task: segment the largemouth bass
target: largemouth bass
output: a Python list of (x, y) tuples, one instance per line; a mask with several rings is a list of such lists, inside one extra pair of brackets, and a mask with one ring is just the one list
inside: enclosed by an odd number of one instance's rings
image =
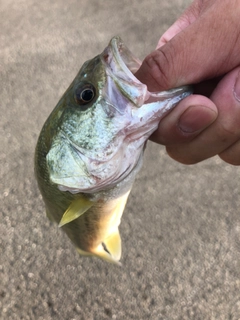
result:
[(119, 263), (121, 255), (121, 241), (118, 228), (125, 205), (136, 175), (142, 164), (143, 154), (147, 139), (157, 129), (160, 119), (181, 100), (191, 93), (188, 87), (182, 87), (163, 92), (152, 93), (147, 90), (147, 86), (140, 82), (134, 75), (141, 65), (141, 61), (135, 58), (119, 37), (114, 37), (104, 51), (99, 55), (84, 63), (79, 72), (50, 115), (43, 127), (37, 143), (35, 155), (35, 172), (40, 190), (46, 207), (47, 216), (61, 226), (76, 247), (80, 254), (85, 255), (96, 256), (111, 262)]

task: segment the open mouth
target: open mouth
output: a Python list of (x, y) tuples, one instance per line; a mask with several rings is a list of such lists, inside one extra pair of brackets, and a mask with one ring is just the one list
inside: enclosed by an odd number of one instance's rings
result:
[(125, 75), (126, 75), (130, 78), (136, 82), (142, 83), (134, 76), (134, 73), (138, 70), (142, 63), (139, 59), (135, 57), (133, 53), (127, 48), (123, 42), (120, 37), (115, 37), (111, 39), (109, 46), (112, 50), (114, 58), (115, 56), (116, 61), (123, 71)]
[(167, 99), (171, 99), (178, 95), (185, 93), (189, 94), (192, 90), (190, 86), (183, 86), (178, 88), (174, 88), (167, 91), (154, 92), (150, 92), (145, 84), (139, 81), (135, 76), (136, 71), (141, 67), (142, 61), (135, 57), (135, 56), (125, 45), (119, 36), (112, 38), (108, 46), (104, 51), (102, 55), (102, 60), (111, 74), (111, 76), (117, 84), (120, 89), (124, 94), (130, 100), (134, 103), (136, 107), (140, 107), (144, 104), (149, 103), (163, 101)]
[(147, 86), (139, 81), (134, 75), (140, 67), (142, 63), (139, 59), (134, 56), (131, 51), (127, 48), (123, 42), (120, 37), (113, 37), (108, 46), (104, 51), (101, 56), (102, 62), (105, 64), (107, 72), (110, 77), (116, 84), (118, 88), (127, 99), (134, 103), (135, 107), (141, 107), (148, 98), (149, 98), (150, 94), (147, 89)]

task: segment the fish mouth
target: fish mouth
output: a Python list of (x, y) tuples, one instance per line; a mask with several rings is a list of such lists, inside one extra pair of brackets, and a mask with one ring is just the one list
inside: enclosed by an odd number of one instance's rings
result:
[(135, 74), (138, 70), (142, 64), (142, 61), (135, 56), (126, 46), (120, 37), (116, 36), (110, 40), (109, 44), (100, 56), (102, 63), (105, 65), (107, 74), (111, 77), (108, 77), (113, 80), (111, 83), (112, 86), (117, 85), (117, 87), (127, 99), (133, 103), (133, 107), (141, 108), (145, 104), (164, 101), (167, 99), (171, 99), (178, 95), (178, 96), (182, 95), (181, 99), (192, 93), (192, 87), (188, 85), (176, 88), (171, 89), (166, 91), (152, 92), (148, 91), (147, 85), (139, 81), (135, 76)]
[(139, 81), (135, 76), (136, 71), (141, 67), (142, 61), (137, 58), (126, 46), (120, 37), (117, 36), (112, 38), (108, 45), (101, 55), (101, 59), (106, 68), (106, 71), (109, 76), (110, 81), (109, 86), (113, 87), (116, 85), (117, 87), (127, 99), (133, 103), (135, 107), (141, 107), (147, 99), (148, 100), (151, 94), (148, 90), (146, 85)]
[[(123, 75), (122, 75), (124, 79), (126, 75), (137, 83), (142, 84), (134, 75), (134, 74), (140, 67), (142, 63), (125, 45), (122, 40), (119, 36), (117, 36), (112, 38), (110, 42), (108, 47), (105, 50), (103, 54), (104, 59), (106, 60), (109, 56), (110, 51), (112, 51), (112, 54), (114, 59), (117, 64), (121, 68), (124, 73)], [(110, 67), (112, 67), (112, 64), (110, 64)]]

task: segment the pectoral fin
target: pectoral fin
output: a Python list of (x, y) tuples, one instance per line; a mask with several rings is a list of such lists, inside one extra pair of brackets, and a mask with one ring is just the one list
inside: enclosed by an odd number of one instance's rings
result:
[(76, 219), (86, 212), (89, 208), (93, 206), (93, 202), (84, 197), (82, 197), (73, 201), (63, 215), (59, 224), (59, 227), (61, 227), (66, 224)]

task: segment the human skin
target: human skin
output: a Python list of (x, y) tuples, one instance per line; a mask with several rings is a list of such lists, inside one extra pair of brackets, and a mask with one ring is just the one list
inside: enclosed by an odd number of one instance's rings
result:
[(144, 60), (142, 65), (136, 74), (137, 78), (148, 86), (149, 91), (165, 90), (175, 87), (188, 84), (194, 84), (194, 94), (181, 101), (174, 110), (161, 120), (157, 131), (150, 138), (157, 143), (165, 145), (169, 155), (176, 160), (185, 164), (194, 164), (216, 155), (232, 165), (240, 165), (240, 18), (240, 0), (195, 0), (183, 14), (163, 35), (160, 39), (156, 50), (149, 54)]

